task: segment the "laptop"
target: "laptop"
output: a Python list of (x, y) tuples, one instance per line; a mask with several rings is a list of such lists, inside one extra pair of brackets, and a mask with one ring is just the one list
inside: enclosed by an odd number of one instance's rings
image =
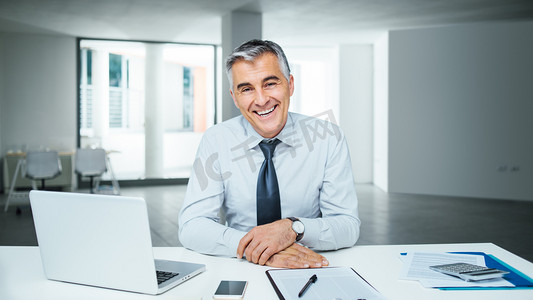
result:
[(41, 191), (33, 190), (30, 194), (31, 207), (44, 271), (47, 278), (53, 280), (119, 290), (156, 295), (166, 291), (206, 270), (205, 265), (185, 262), (162, 260), (154, 260), (146, 204), (143, 198), (120, 196)]

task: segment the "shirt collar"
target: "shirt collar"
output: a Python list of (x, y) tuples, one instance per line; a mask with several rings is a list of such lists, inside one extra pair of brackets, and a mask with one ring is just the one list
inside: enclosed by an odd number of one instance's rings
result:
[[(296, 132), (295, 120), (294, 119), (292, 113), (288, 112), (287, 122), (283, 128), (280, 132), (275, 138), (279, 139), (281, 142), (286, 144), (291, 147), (295, 146), (296, 141), (295, 140), (294, 135)], [(241, 120), (244, 130), (244, 135), (251, 141), (247, 144), (249, 147), (251, 149), (258, 145), (262, 141), (266, 139), (261, 136), (243, 116), (241, 116)]]

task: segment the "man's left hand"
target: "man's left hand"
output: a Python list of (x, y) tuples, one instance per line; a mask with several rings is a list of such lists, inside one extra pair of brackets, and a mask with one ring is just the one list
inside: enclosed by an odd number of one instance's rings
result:
[(329, 264), (328, 260), (323, 256), (301, 245), (295, 243), (287, 248), (273, 255), (266, 263), (267, 266), (281, 268), (319, 268), (328, 266)]
[(237, 250), (237, 257), (241, 259), (245, 253), (247, 261), (262, 265), (263, 265), (275, 254), (285, 249), (294, 243), (297, 234), (292, 229), (292, 221), (287, 219), (283, 219), (271, 223), (255, 227), (246, 234), (240, 241)]

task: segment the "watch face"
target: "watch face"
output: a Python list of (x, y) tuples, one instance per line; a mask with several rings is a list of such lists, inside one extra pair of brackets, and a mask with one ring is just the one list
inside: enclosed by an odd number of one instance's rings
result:
[(293, 230), (297, 233), (300, 234), (304, 232), (304, 226), (302, 222), (298, 221), (294, 221), (292, 225)]

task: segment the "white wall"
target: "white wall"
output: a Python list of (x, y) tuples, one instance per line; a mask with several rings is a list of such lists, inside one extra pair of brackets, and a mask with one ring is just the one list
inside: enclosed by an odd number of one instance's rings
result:
[(7, 150), (19, 150), (25, 145), (28, 150), (44, 147), (63, 151), (76, 149), (76, 101), (76, 39), (69, 37), (7, 33), (0, 33), (0, 44), (2, 45), (0, 71), (3, 75), (0, 79), (3, 90), (0, 96), (1, 118), (0, 123), (1, 133), (0, 137), (1, 155), (5, 154)]
[(339, 119), (339, 123), (345, 134), (351, 154), (352, 168), (354, 173), (355, 181), (359, 183), (369, 183), (373, 182), (373, 47), (370, 45), (339, 45), (339, 92), (340, 98)]
[(337, 47), (289, 47), (283, 48), (291, 69), (291, 72), (294, 78), (294, 92), (292, 96), (289, 111), (311, 116), (323, 117), (327, 114), (333, 114), (334, 119), (329, 120), (338, 123), (340, 120), (339, 107), (339, 51)]
[(533, 22), (514, 23), (492, 23), (390, 32), (389, 51), (389, 192), (395, 192), (512, 199), (522, 199), (533, 200), (533, 28)]

